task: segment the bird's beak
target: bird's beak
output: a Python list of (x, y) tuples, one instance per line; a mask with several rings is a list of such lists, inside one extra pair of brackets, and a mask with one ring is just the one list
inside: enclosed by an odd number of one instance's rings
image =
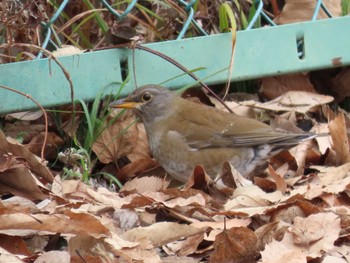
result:
[(113, 102), (109, 104), (109, 107), (112, 108), (117, 108), (132, 109), (137, 107), (140, 103), (131, 101), (129, 101), (126, 99), (120, 99), (118, 100)]

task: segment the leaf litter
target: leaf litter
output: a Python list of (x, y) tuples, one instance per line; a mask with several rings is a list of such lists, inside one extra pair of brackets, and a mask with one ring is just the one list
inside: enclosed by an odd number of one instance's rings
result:
[[(117, 193), (104, 185), (93, 183), (87, 184), (49, 169), (46, 161), (37, 157), (38, 147), (43, 141), (44, 125), (28, 123), (41, 117), (41, 111), (33, 115), (26, 113), (8, 115), (8, 118), (20, 118), (23, 122), (6, 123), (6, 135), (0, 131), (0, 191), (2, 195), (0, 202), (0, 262), (167, 262), (350, 262), (349, 242), (350, 230), (350, 165), (348, 132), (349, 118), (347, 112), (335, 112), (327, 106), (334, 98), (338, 102), (348, 95), (349, 69), (343, 69), (335, 77), (330, 74), (331, 96), (318, 94), (310, 79), (314, 73), (306, 74), (293, 74), (263, 79), (260, 95), (270, 101), (263, 103), (254, 100), (227, 103), (238, 114), (263, 120), (275, 121), (274, 125), (291, 131), (300, 120), (311, 120), (313, 132), (321, 134), (314, 142), (306, 143), (272, 158), (264, 177), (256, 177), (251, 181), (244, 178), (229, 164), (225, 164), (217, 180), (211, 180), (201, 166), (196, 167), (185, 186), (180, 187), (164, 175), (150, 155), (144, 130), (140, 123), (130, 126), (135, 120), (129, 112), (105, 130), (93, 146), (94, 153), (107, 171), (110, 163), (120, 168), (112, 174), (126, 183)], [(274, 21), (279, 24), (309, 20), (316, 5), (315, 1), (287, 1), (282, 11)], [(178, 21), (171, 8), (159, 8), (169, 19), (156, 25), (158, 30), (146, 34), (145, 41), (168, 37), (173, 38)], [(60, 127), (72, 138), (77, 131), (81, 115), (77, 114), (74, 120), (67, 113)], [(54, 151), (64, 143), (54, 132), (50, 132), (47, 159), (55, 159)], [(212, 15), (205, 1), (198, 1), (198, 9), (202, 13), (201, 22)], [(340, 13), (338, 1), (325, 1), (328, 8), (336, 16)], [(72, 155), (66, 154), (66, 165), (79, 166), (82, 159), (68, 160)], [(129, 161), (122, 166), (116, 161), (125, 158)], [(326, 18), (325, 13), (321, 10), (319, 18)], [(221, 104), (210, 98), (219, 109)], [(139, 30), (150, 30), (143, 25)], [(319, 118), (327, 121), (318, 122)]]
[[(218, 180), (211, 180), (199, 165), (183, 188), (174, 188), (171, 180), (158, 174), (142, 176), (142, 168), (136, 178), (128, 180), (118, 193), (99, 185), (88, 185), (78, 180), (61, 178), (48, 169), (44, 160), (40, 160), (23, 145), (1, 133), (0, 138), (1, 161), (0, 188), (3, 193), (11, 193), (11, 197), (0, 201), (0, 232), (2, 243), (11, 242), (16, 246), (2, 246), (2, 257), (20, 261), (35, 257), (37, 262), (48, 260), (63, 262), (74, 262), (82, 257), (87, 262), (166, 262), (190, 260), (216, 262), (308, 262), (313, 259), (326, 260), (334, 258), (348, 262), (349, 256), (344, 248), (348, 246), (350, 219), (349, 197), (350, 175), (349, 148), (346, 127), (349, 120), (345, 112), (331, 115), (327, 124), (320, 124), (315, 121), (315, 131), (330, 133), (322, 141), (328, 140), (327, 144), (318, 145), (318, 140), (306, 146), (301, 145), (278, 157), (272, 158), (264, 177), (255, 177), (253, 182), (241, 177), (230, 164), (225, 164)], [(145, 138), (144, 130), (134, 127), (138, 130), (122, 140), (131, 140), (135, 138)], [(110, 162), (120, 155), (117, 150), (108, 151)], [(311, 99), (309, 110), (317, 111), (324, 106), (313, 104), (315, 100)], [(65, 243), (66, 252), (56, 250), (59, 241)], [(326, 161), (325, 155), (332, 150), (336, 158)], [(119, 144), (127, 145), (131, 143), (119, 141), (112, 148), (119, 149)], [(108, 144), (101, 136), (98, 145)], [(318, 148), (322, 149), (318, 155), (309, 156), (311, 152), (317, 152)], [(129, 155), (135, 147), (125, 147)], [(103, 163), (107, 155), (101, 155)], [(146, 156), (135, 154), (141, 159)]]

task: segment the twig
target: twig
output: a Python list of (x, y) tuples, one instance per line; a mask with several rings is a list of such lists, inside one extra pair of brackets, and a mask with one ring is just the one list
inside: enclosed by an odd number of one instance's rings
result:
[(41, 151), (41, 159), (44, 160), (45, 160), (44, 156), (46, 143), (47, 142), (48, 128), (48, 121), (47, 114), (44, 108), (34, 99), (32, 97), (30, 94), (26, 94), (22, 92), (6, 86), (2, 85), (0, 85), (1, 88), (14, 92), (23, 96), (33, 101), (42, 111), (44, 115), (45, 125), (45, 132), (43, 144)]

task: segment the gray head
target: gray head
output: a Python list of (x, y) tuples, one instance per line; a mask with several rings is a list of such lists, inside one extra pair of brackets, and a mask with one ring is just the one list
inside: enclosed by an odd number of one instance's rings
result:
[(112, 102), (109, 106), (113, 108), (122, 108), (131, 109), (145, 122), (149, 122), (157, 118), (157, 117), (166, 116), (169, 114), (168, 109), (171, 103), (172, 98), (175, 94), (168, 89), (157, 85), (145, 85), (136, 90), (124, 99), (119, 100)]

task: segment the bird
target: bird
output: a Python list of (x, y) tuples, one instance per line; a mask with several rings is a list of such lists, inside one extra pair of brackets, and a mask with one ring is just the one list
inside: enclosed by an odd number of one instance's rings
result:
[(184, 99), (177, 93), (161, 86), (151, 84), (140, 87), (126, 97), (109, 103), (110, 108), (132, 109), (143, 122), (152, 155), (170, 176), (181, 182), (186, 182), (196, 165), (201, 165), (209, 176), (214, 179), (221, 170), (224, 162), (229, 162), (244, 178), (249, 178), (256, 169), (265, 165), (269, 158), (284, 150), (290, 149), (302, 142), (317, 137), (311, 133), (290, 133), (286, 131), (274, 129), (269, 125), (254, 119), (245, 117)]

